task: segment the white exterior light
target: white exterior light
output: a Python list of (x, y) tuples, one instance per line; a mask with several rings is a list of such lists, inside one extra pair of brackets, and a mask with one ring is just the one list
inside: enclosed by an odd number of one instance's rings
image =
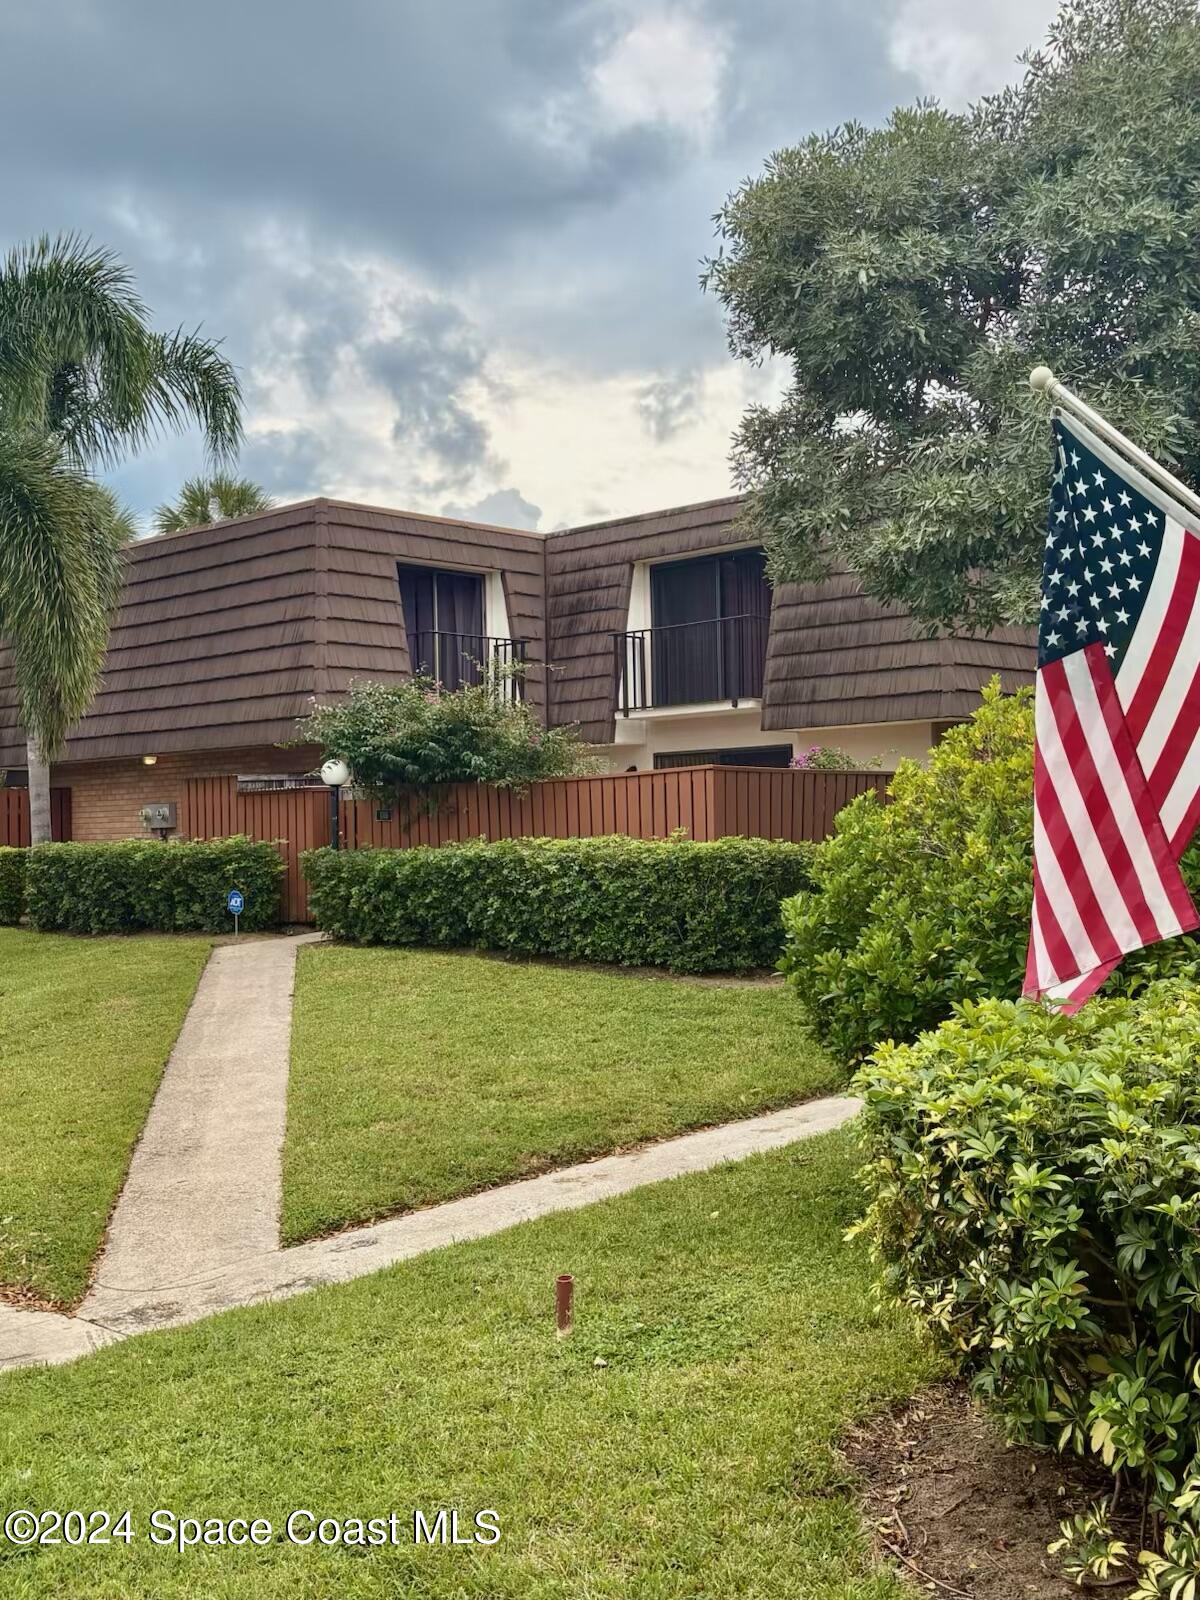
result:
[(340, 759), (335, 758), (325, 762), (320, 769), (320, 775), (323, 782), (331, 788), (339, 788), (344, 786), (349, 782), (351, 775), (348, 765)]

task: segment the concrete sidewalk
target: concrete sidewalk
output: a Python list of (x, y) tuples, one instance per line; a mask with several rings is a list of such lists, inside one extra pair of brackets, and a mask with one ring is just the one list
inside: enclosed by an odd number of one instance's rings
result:
[(218, 946), (205, 968), (131, 1163), (90, 1291), (73, 1317), (0, 1305), (0, 1369), (74, 1360), (130, 1334), (188, 1323), (231, 1308), (294, 1295), (317, 1286), (340, 1283), (448, 1244), (492, 1235), (524, 1221), (581, 1207), (659, 1181), (697, 1172), (836, 1128), (856, 1113), (858, 1101), (836, 1096), (667, 1140), (638, 1150), (587, 1162), (285, 1250), (279, 1247), (282, 1147), (285, 1129), (296, 949), (320, 934)]
[(110, 1225), (92, 1290), (79, 1308), (82, 1318), (91, 1318), (97, 1296), (107, 1290), (151, 1290), (200, 1278), (277, 1248), (281, 1195), (281, 1150), (285, 1130), (292, 1004), (297, 946), (320, 938), (319, 934), (220, 946), (212, 952), (163, 1076)]
[(860, 1102), (848, 1097), (828, 1098), (676, 1138), (632, 1152), (585, 1163), (289, 1249), (249, 1249), (241, 1259), (231, 1261), (232, 1247), (214, 1245), (210, 1235), (211, 1211), (189, 1260), (224, 1258), (214, 1270), (164, 1281), (162, 1252), (154, 1250), (140, 1283), (136, 1256), (123, 1255), (121, 1283), (110, 1278), (104, 1266), (77, 1318), (0, 1307), (0, 1369), (73, 1360), (106, 1343), (141, 1332), (192, 1322), (232, 1307), (291, 1296), (318, 1286), (344, 1282), (417, 1255), (461, 1241), (488, 1236), (530, 1219), (582, 1207), (653, 1183), (706, 1170), (839, 1127), (857, 1112)]

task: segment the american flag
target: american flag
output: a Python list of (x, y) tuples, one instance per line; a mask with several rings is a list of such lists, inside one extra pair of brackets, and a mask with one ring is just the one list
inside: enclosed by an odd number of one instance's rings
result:
[(1187, 528), (1187, 513), (1084, 426), (1055, 421), (1056, 463), (1044, 557), (1036, 698), (1034, 901), (1024, 992), (1075, 1010), (1103, 983), (1125, 954), (1196, 927), (1200, 921), (1177, 866), (1200, 816), (1200, 539)]

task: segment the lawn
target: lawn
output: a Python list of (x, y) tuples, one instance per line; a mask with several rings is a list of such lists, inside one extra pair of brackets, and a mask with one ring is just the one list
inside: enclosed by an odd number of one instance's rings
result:
[(212, 942), (202, 938), (78, 939), (0, 928), (0, 1258), (0, 1283), (19, 1294), (67, 1304), (80, 1298), (135, 1144)]
[(796, 1005), (778, 985), (720, 984), (426, 952), (313, 947), (300, 952), (284, 1166), (283, 1237), (290, 1243), (351, 1223), (421, 1206), (625, 1146), (804, 1100), (841, 1086), (842, 1075), (808, 1036)]
[[(850, 1419), (909, 1392), (932, 1375), (906, 1324), (873, 1314), (864, 1251), (842, 1237), (858, 1203), (850, 1138), (843, 1132), (421, 1258), (346, 1286), (223, 1316), (187, 1329), (135, 1339), (71, 1367), (0, 1377), (0, 1507), (130, 1509), (133, 1543), (20, 1552), (0, 1543), (0, 1588), (9, 1600), (85, 1594), (92, 1600), (204, 1595), (206, 1600), (363, 1600), (404, 1595), (450, 1600), (900, 1600), (908, 1591), (887, 1571), (870, 1569), (855, 1501), (831, 1445)], [(148, 1543), (148, 1516), (158, 1507), (182, 1517), (267, 1517), (278, 1534), (293, 1509), (336, 1518), (398, 1516), (401, 1543), (380, 1549), (298, 1547), (278, 1537), (264, 1549), (194, 1549), (181, 1556)], [(503, 1537), (489, 1548), (414, 1546), (411, 1513), (458, 1507), (464, 1531), (482, 1507), (498, 1511)], [(553, 1281), (562, 1269), (576, 1273), (578, 1320), (572, 1339), (553, 1336)]]

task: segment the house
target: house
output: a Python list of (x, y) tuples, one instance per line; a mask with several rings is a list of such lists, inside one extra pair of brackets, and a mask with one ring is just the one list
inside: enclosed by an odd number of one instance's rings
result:
[(892, 767), (900, 756), (923, 757), (946, 726), (971, 714), (982, 687), (996, 672), (1010, 690), (1033, 681), (1036, 651), (1032, 634), (1020, 628), (968, 639), (923, 639), (904, 613), (866, 598), (850, 575), (770, 589), (761, 550), (749, 548), (737, 525), (738, 496), (661, 512), (606, 522), (551, 535), (545, 541), (550, 721), (579, 723), (585, 738), (606, 750), (615, 766), (649, 767), (704, 762), (787, 766), (795, 752), (815, 743), (838, 745), (854, 756)]
[[(537, 716), (552, 725), (574, 722), (616, 770), (700, 763), (783, 765), (810, 743), (838, 744), (862, 759), (922, 756), (947, 725), (968, 715), (994, 672), (1011, 688), (1033, 681), (1032, 637), (1020, 629), (967, 639), (923, 639), (904, 614), (866, 599), (849, 576), (770, 589), (761, 551), (747, 545), (737, 526), (735, 497), (545, 535), (319, 499), (192, 531), (146, 539), (127, 549), (124, 594), (112, 629), (102, 689), (71, 737), (52, 782), (70, 791), (73, 838), (104, 839), (138, 834), (145, 804), (179, 802), (189, 779), (234, 774), (246, 787), (283, 787), (313, 769), (316, 751), (290, 743), (312, 700), (339, 695), (355, 680), (400, 681), (419, 668), (451, 687), (513, 660), (527, 664), (519, 688), (501, 674), (504, 692), (522, 692)], [(24, 747), (9, 663), (0, 649), (0, 766), (18, 786), (23, 781)]]

